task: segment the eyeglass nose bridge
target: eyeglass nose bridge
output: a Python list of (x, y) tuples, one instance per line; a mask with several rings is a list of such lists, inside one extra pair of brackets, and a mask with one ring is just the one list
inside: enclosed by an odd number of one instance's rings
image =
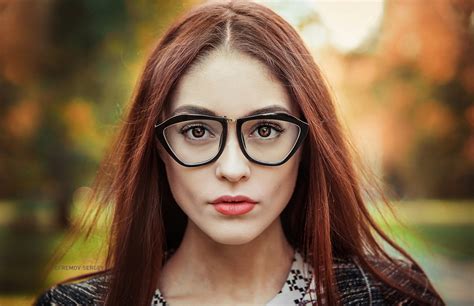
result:
[[(239, 148), (245, 157), (250, 161), (251, 161), (248, 155), (245, 151), (245, 145), (240, 138), (241, 134), (239, 130), (239, 126), (240, 125), (236, 124), (236, 135)], [(227, 142), (228, 137), (229, 139), (229, 125), (225, 124), (223, 127), (225, 130), (221, 144), (222, 148), (219, 150), (220, 152), (218, 159), (225, 149)], [(230, 118), (226, 116), (222, 116), (227, 123), (232, 122), (238, 122), (238, 118)]]
[[(218, 156), (215, 159), (216, 161), (221, 158), (222, 155), (226, 149), (229, 138), (231, 133), (230, 132), (230, 127), (227, 123), (224, 126), (225, 131), (221, 140), (219, 152)], [(233, 134), (236, 136), (237, 140), (237, 150), (241, 152), (238, 152), (243, 155), (246, 160), (251, 161), (250, 157), (249, 156), (245, 150), (245, 146), (244, 142), (240, 139), (241, 135), (241, 133), (239, 130), (239, 125), (236, 125), (236, 134)], [(229, 118), (225, 117), (226, 122), (237, 122), (237, 119)]]
[(237, 122), (237, 119), (235, 118), (230, 118), (226, 116), (223, 116), (224, 119), (228, 122)]
[[(245, 148), (244, 150), (245, 145), (242, 146), (242, 144), (239, 138), (240, 138), (241, 134), (239, 130), (239, 126), (240, 125), (236, 124), (236, 128), (237, 136), (236, 134), (239, 144), (239, 146), (243, 152), (246, 157), (248, 155), (244, 153)], [(224, 147), (222, 150), (224, 149), (227, 141), (229, 129), (229, 127), (227, 123), (224, 127), (226, 129), (225, 136), (226, 136), (222, 145)], [(223, 116), (224, 120), (228, 123), (230, 122), (234, 122), (236, 123), (238, 122), (238, 118), (230, 118), (226, 116)], [(241, 125), (240, 126), (241, 128)]]

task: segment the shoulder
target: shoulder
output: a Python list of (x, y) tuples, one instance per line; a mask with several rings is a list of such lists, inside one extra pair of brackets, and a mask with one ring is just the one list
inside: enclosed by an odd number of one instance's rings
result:
[[(342, 304), (358, 303), (367, 301), (371, 305), (418, 305), (419, 303), (408, 296), (404, 293), (380, 280), (374, 275), (355, 258), (335, 258), (333, 266), (336, 277), (336, 281), (340, 292), (340, 296)], [(409, 262), (401, 259), (395, 259), (395, 263), (371, 256), (365, 257), (373, 267), (399, 286), (406, 288), (417, 296), (426, 299), (430, 305), (444, 305), (443, 301), (436, 296), (428, 289), (430, 283), (426, 274), (416, 266)], [(413, 280), (412, 277), (421, 281), (422, 285)]]
[(43, 292), (39, 295), (34, 303), (35, 306), (50, 305), (68, 305), (72, 304), (81, 305), (98, 305), (103, 304), (103, 297), (106, 291), (109, 278), (109, 274), (99, 274), (78, 282), (65, 283), (56, 285)]

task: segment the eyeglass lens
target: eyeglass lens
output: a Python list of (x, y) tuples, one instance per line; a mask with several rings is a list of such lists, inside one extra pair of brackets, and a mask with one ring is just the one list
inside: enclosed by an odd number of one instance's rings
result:
[[(205, 162), (212, 159), (218, 154), (222, 140), (223, 131), (223, 127), (221, 123), (214, 120), (198, 119), (179, 122), (171, 125), (164, 129), (164, 136), (171, 149), (182, 162), (188, 164), (196, 164)], [(258, 161), (265, 163), (277, 163), (283, 160), (292, 150), (297, 141), (300, 131), (300, 127), (296, 124), (287, 121), (275, 119), (255, 119), (243, 122), (241, 130), (245, 149), (249, 156)]]

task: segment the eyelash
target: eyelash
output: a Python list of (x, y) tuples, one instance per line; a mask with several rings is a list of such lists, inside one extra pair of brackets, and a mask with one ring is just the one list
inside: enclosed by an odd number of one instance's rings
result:
[(256, 128), (253, 129), (253, 132), (258, 128), (262, 126), (269, 126), (276, 130), (276, 131), (280, 133), (284, 132), (284, 129), (282, 128), (278, 125), (271, 121), (263, 120), (255, 124)]
[(201, 127), (206, 131), (207, 131), (213, 135), (214, 135), (204, 124), (200, 124), (196, 123), (196, 124), (187, 125), (182, 128), (181, 127), (180, 133), (184, 135), (185, 134), (190, 130), (195, 128), (197, 127)]

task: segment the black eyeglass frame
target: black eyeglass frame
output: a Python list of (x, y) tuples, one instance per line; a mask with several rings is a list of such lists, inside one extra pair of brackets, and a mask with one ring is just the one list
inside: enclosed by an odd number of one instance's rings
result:
[[(190, 167), (195, 167), (205, 165), (213, 162), (218, 159), (223, 152), (227, 138), (228, 128), (228, 122), (236, 121), (236, 128), (237, 136), (240, 148), (246, 158), (252, 162), (262, 165), (269, 166), (278, 166), (283, 164), (291, 158), (302, 144), (308, 133), (308, 123), (287, 113), (268, 113), (264, 114), (260, 114), (243, 117), (236, 119), (229, 118), (226, 116), (215, 116), (200, 114), (180, 114), (167, 119), (161, 123), (155, 125), (155, 135), (166, 150), (176, 162), (183, 166)], [(165, 128), (175, 123), (200, 119), (212, 120), (220, 122), (223, 128), (222, 136), (220, 137), (219, 150), (217, 154), (212, 159), (196, 164), (187, 164), (181, 161), (175, 154), (166, 140), (164, 133)], [(281, 120), (293, 123), (299, 126), (300, 129), (297, 140), (289, 154), (281, 161), (277, 163), (265, 163), (254, 159), (246, 152), (241, 127), (247, 121), (256, 119), (274, 119)]]

